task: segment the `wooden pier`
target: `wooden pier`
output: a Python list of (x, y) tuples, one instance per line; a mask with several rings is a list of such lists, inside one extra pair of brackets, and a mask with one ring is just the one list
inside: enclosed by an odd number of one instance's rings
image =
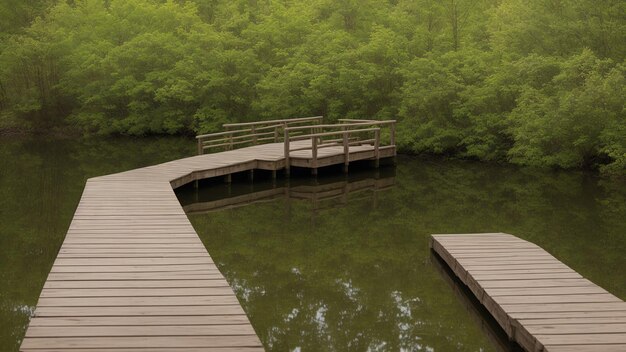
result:
[(626, 351), (626, 303), (585, 278), (536, 245), (508, 234), (498, 233), (475, 234), (431, 235), (430, 248), (441, 257), (459, 279), (466, 285), (512, 340), (528, 351), (538, 352), (583, 351)]
[[(252, 351), (263, 350), (262, 345), (233, 291), (212, 260), (186, 216), (172, 189), (197, 180), (257, 169), (277, 171), (295, 166), (311, 168), (315, 172), (320, 167), (342, 162), (346, 170), (350, 162), (357, 160), (371, 160), (378, 164), (378, 159), (395, 156), (393, 123), (364, 120), (342, 122), (335, 125), (320, 125), (317, 118), (280, 120), (225, 126), (239, 129), (198, 137), (200, 155), (116, 174), (92, 178), (88, 180), (63, 244), (43, 288), (33, 317), (20, 347), (20, 351)], [(228, 149), (210, 154), (204, 154), (205, 149)], [(381, 126), (391, 128), (383, 136)], [(261, 134), (271, 132), (271, 140)]]

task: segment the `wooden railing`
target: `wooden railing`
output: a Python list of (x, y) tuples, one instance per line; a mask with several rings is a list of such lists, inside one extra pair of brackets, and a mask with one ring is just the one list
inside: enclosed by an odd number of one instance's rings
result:
[(231, 150), (237, 147), (267, 143), (277, 143), (283, 141), (284, 130), (290, 126), (305, 124), (318, 123), (322, 121), (323, 116), (310, 117), (250, 122), (223, 124), (226, 131), (200, 135), (196, 136), (198, 149), (198, 154), (204, 154), (204, 150), (213, 149)]
[[(318, 166), (318, 158), (319, 150), (328, 147), (343, 147), (344, 166), (346, 170), (350, 160), (350, 147), (368, 145), (373, 147), (373, 157), (377, 164), (380, 157), (380, 147), (395, 146), (395, 120), (339, 119), (337, 124), (321, 124), (322, 116), (300, 118), (226, 124), (222, 126), (227, 130), (225, 131), (197, 136), (198, 148), (198, 154), (203, 154), (205, 150), (219, 148), (226, 150), (231, 150), (238, 147), (268, 143), (284, 142), (285, 170), (289, 173), (291, 152), (310, 150), (311, 166), (315, 173)], [(310, 143), (303, 143), (299, 141), (310, 140)]]
[[(374, 157), (377, 165), (380, 158), (381, 136), (381, 132), (382, 128), (389, 128), (388, 136), (389, 138), (384, 145), (395, 146), (395, 120), (387, 120), (383, 121), (371, 120), (339, 119), (340, 124), (325, 124), (304, 126), (290, 127), (284, 129), (284, 145), (285, 171), (289, 174), (291, 153), (296, 151), (311, 150), (311, 166), (315, 174), (318, 166), (318, 157), (319, 151), (321, 148), (343, 146), (343, 150), (344, 168), (347, 168), (350, 161), (350, 146), (373, 145)], [(311, 143), (303, 146), (300, 142), (295, 148), (292, 148), (292, 142), (300, 141), (309, 139)], [(304, 130), (310, 130), (309, 134), (301, 135), (293, 135)]]

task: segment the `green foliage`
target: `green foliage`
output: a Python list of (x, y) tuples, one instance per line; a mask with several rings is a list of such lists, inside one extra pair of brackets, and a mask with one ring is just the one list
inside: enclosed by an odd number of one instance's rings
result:
[(76, 126), (90, 134), (170, 134), (215, 131), (223, 122), (322, 114), (332, 121), (338, 118), (373, 118), (402, 120), (398, 128), (398, 146), (405, 151), (566, 168), (597, 167), (608, 173), (626, 174), (624, 119), (624, 65), (626, 54), (626, 5), (623, 1), (457, 0), (404, 0), (382, 1), (326, 0), (298, 1), (85, 0), (65, 1), (10, 2), (0, 6), (0, 127), (43, 129), (58, 126)]
[[(513, 162), (540, 165), (555, 165), (566, 168), (582, 167), (592, 165), (598, 156), (605, 153), (618, 163), (622, 162), (623, 145), (624, 106), (626, 99), (624, 80), (624, 66), (614, 65), (610, 59), (602, 60), (595, 57), (590, 51), (586, 51), (558, 64), (558, 73), (539, 87), (524, 86), (518, 99), (518, 103), (509, 116), (511, 130), (515, 143), (508, 153)], [(618, 140), (621, 135), (623, 140)]]

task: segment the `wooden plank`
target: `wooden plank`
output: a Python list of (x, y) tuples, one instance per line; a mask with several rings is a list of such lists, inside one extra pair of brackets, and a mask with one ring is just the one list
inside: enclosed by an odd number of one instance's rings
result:
[(604, 294), (606, 291), (596, 286), (590, 285), (589, 286), (573, 287), (531, 287), (509, 288), (490, 288), (485, 290), (491, 297), (506, 296), (517, 296), (522, 295), (526, 296), (545, 295), (562, 295), (585, 294), (583, 293), (592, 294)]
[(198, 287), (207, 288), (225, 286), (226, 280), (222, 278), (221, 279), (201, 280), (203, 279), (185, 280), (115, 280), (107, 281), (103, 280), (85, 281), (51, 281), (46, 283), (44, 287), (46, 289), (84, 289), (88, 288), (92, 289), (99, 288), (156, 288), (179, 287), (189, 287), (187, 288)]
[[(207, 346), (198, 348), (186, 347), (179, 348), (175, 347), (168, 347), (160, 348), (162, 347), (139, 348), (89, 348), (85, 349), (81, 348), (72, 348), (70, 352), (262, 352), (266, 350), (262, 347), (211, 347)], [(67, 348), (58, 349), (58, 348), (31, 349), (31, 348), (26, 349), (22, 348), (21, 351), (35, 351), (58, 352), (68, 352)]]
[(626, 323), (626, 316), (619, 317), (615, 316), (610, 316), (608, 317), (580, 317), (558, 318), (530, 319), (518, 319), (522, 325), (526, 326), (535, 325), (560, 325), (579, 324), (583, 325), (592, 324), (599, 324)]
[(600, 352), (598, 351), (607, 352), (624, 352), (624, 344), (587, 344), (585, 345), (577, 345), (579, 346), (571, 345), (550, 345), (546, 346), (546, 351), (551, 352)]
[(35, 311), (35, 317), (90, 317), (107, 316), (111, 317), (115, 316), (119, 317), (132, 316), (177, 316), (181, 315), (194, 316), (221, 315), (245, 314), (240, 305), (212, 305), (210, 306), (140, 306), (130, 307), (126, 306), (118, 307), (37, 307)]
[(223, 315), (201, 316), (130, 316), (118, 317), (114, 316), (88, 317), (79, 317), (61, 318), (53, 317), (33, 319), (29, 326), (60, 326), (64, 327), (77, 326), (139, 326), (166, 325), (220, 325), (241, 324), (248, 325), (249, 322), (245, 314), (239, 315)]
[(581, 345), (605, 345), (622, 344), (622, 351), (626, 349), (626, 333), (591, 333), (587, 334), (583, 333), (575, 334), (539, 334), (534, 336), (545, 345), (568, 345), (572, 346)]
[(178, 296), (136, 297), (115, 296), (107, 297), (41, 297), (38, 302), (38, 307), (107, 307), (130, 306), (137, 307), (146, 306), (150, 307), (159, 306), (201, 306), (224, 305), (237, 305), (240, 304), (233, 294), (231, 288), (226, 288), (229, 289), (220, 295), (182, 296)]
[(494, 297), (494, 300), (501, 305), (508, 304), (530, 304), (551, 303), (580, 303), (603, 302), (622, 302), (618, 298), (608, 293), (584, 294), (569, 294), (565, 289), (561, 295), (551, 294), (553, 295), (529, 295), (507, 296), (500, 296)]
[(213, 264), (199, 264), (177, 265), (137, 265), (93, 266), (53, 266), (50, 273), (112, 273), (135, 272), (175, 272), (197, 270), (197, 271), (214, 270), (218, 268)]
[(551, 323), (545, 324), (539, 325), (530, 325), (525, 328), (531, 333), (535, 335), (542, 335), (547, 334), (554, 335), (577, 334), (603, 334), (626, 333), (626, 323), (605, 323), (557, 324)]
[(618, 302), (584, 303), (572, 303), (560, 304), (556, 303), (536, 305), (534, 304), (525, 304), (503, 305), (501, 306), (510, 313), (525, 312), (523, 313), (538, 312), (574, 312), (597, 311), (626, 311), (626, 303), (622, 301)]
[(174, 337), (183, 336), (225, 336), (254, 335), (254, 330), (249, 324), (239, 324), (237, 325), (174, 325), (130, 326), (75, 326), (70, 329), (63, 327), (35, 326), (28, 331), (27, 337), (110, 337), (110, 338), (122, 336), (170, 336)]
[(596, 318), (603, 317), (601, 318), (614, 317), (626, 317), (626, 311), (577, 311), (573, 312), (514, 312), (510, 313), (511, 318), (516, 320), (531, 319), (543, 319), (566, 318)]
[(491, 288), (510, 288), (553, 287), (577, 287), (594, 286), (592, 283), (585, 279), (581, 278), (575, 278), (573, 279), (549, 279), (507, 280), (493, 280), (481, 282), (481, 286), (486, 289)]
[(114, 338), (106, 337), (78, 337), (56, 338), (26, 338), (22, 343), (22, 348), (26, 349), (81, 348), (99, 348), (103, 347), (128, 348), (150, 348), (157, 347), (162, 348), (179, 347), (252, 347), (261, 346), (256, 335), (244, 335), (242, 336), (179, 336), (175, 338), (168, 336), (153, 336), (119, 337)]
[(142, 296), (146, 297), (151, 296), (159, 297), (168, 296), (208, 296), (223, 295), (232, 296), (232, 291), (225, 280), (219, 279), (215, 287), (161, 287), (157, 289), (153, 287), (147, 288), (120, 288), (116, 289), (110, 288), (93, 289), (85, 288), (61, 289), (45, 289), (42, 291), (41, 298), (54, 297), (102, 297), (133, 296)]
[(56, 266), (130, 266), (128, 265), (137, 266), (179, 265), (194, 264), (213, 264), (213, 262), (209, 256), (203, 257), (179, 258), (93, 258), (89, 259), (77, 258), (57, 258), (54, 264)]
[(105, 272), (95, 273), (91, 272), (83, 273), (50, 273), (46, 281), (92, 281), (103, 280), (107, 281), (120, 280), (130, 280), (134, 281), (149, 280), (206, 280), (223, 279), (223, 276), (215, 269), (211, 271), (199, 270), (191, 271), (157, 272), (121, 272), (115, 273)]

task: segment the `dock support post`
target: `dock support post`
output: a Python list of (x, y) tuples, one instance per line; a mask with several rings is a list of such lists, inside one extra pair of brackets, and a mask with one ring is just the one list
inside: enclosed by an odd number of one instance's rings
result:
[(290, 146), (289, 135), (289, 131), (285, 124), (284, 131), (284, 148), (285, 168), (285, 173), (286, 177), (289, 177), (290, 173)]
[(271, 176), (273, 180), (276, 180), (277, 176), (277, 172), (276, 170), (272, 170), (271, 172)]
[(375, 167), (377, 168), (379, 167), (380, 159), (379, 147), (380, 145), (380, 129), (376, 129), (375, 132), (374, 152), (375, 154)]
[(232, 174), (228, 174), (224, 176), (224, 180), (225, 182), (230, 184), (232, 181)]
[(318, 172), (318, 164), (317, 160), (318, 154), (318, 138), (317, 136), (313, 136), (311, 140), (312, 146), (312, 166), (311, 173), (313, 176), (317, 176)]
[(248, 173), (249, 179), (249, 181), (252, 181), (250, 182), (254, 181), (254, 169), (250, 169), (252, 170), (249, 170), (249, 175)]
[(348, 173), (349, 161), (349, 144), (348, 133), (346, 127), (342, 127), (343, 132), (344, 131), (342, 140), (344, 155), (344, 162), (343, 171), (344, 173)]
[(204, 150), (203, 145), (203, 141), (200, 137), (197, 141), (197, 151), (198, 155), (202, 155)]

